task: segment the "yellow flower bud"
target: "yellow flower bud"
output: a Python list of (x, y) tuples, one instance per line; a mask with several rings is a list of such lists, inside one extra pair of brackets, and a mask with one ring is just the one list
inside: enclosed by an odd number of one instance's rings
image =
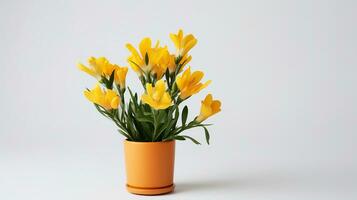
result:
[(197, 122), (201, 122), (205, 120), (209, 117), (221, 111), (221, 102), (218, 100), (213, 100), (212, 95), (210, 94), (208, 94), (202, 102), (201, 100), (201, 107), (200, 114), (196, 119)]
[(128, 70), (128, 68), (126, 67), (121, 67), (117, 65), (114, 65), (115, 69), (115, 73), (114, 78), (115, 83), (120, 86), (120, 89), (124, 89), (125, 87), (125, 83), (126, 77)]

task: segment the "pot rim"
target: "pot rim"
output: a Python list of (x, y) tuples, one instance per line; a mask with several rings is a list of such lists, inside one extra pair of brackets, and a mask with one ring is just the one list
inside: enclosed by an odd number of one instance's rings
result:
[(175, 140), (161, 141), (153, 142), (149, 142), (135, 141), (130, 141), (127, 139), (124, 140), (125, 143), (140, 144), (157, 144), (170, 143), (175, 142)]

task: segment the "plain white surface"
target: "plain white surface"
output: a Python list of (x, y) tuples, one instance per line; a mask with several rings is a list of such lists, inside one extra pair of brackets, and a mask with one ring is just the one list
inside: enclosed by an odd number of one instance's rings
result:
[[(356, 78), (357, 54), (356, 1), (257, 1), (185, 1), (13, 1), (0, 2), (0, 114), (0, 200), (35, 199), (254, 199), (357, 199), (356, 121), (357, 117)], [(93, 79), (74, 68), (77, 61), (85, 62), (88, 56), (106, 56), (113, 62), (124, 66), (128, 52), (124, 47), (126, 41), (136, 44), (146, 35), (172, 46), (168, 36), (169, 32), (176, 32), (179, 27), (193, 34), (198, 38), (198, 44), (192, 51), (192, 68), (206, 71), (206, 79), (213, 79), (213, 84), (189, 101), (191, 117), (198, 112), (200, 100), (209, 92), (223, 101), (222, 112), (208, 121), (216, 124), (211, 128), (212, 144), (197, 146), (188, 142), (178, 142), (177, 147), (175, 173), (176, 192), (170, 195), (155, 197), (145, 197), (128, 194), (125, 190), (125, 176), (121, 136), (116, 132), (113, 124), (100, 116), (81, 94), (83, 90), (94, 85)], [(133, 72), (129, 72), (128, 84), (140, 93), (139, 84)], [(203, 130), (195, 130), (187, 133), (204, 142)]]

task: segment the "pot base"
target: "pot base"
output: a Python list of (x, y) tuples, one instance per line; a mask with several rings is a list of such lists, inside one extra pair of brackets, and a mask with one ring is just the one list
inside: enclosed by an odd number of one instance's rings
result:
[(157, 195), (162, 194), (169, 193), (173, 191), (175, 186), (174, 185), (174, 184), (164, 187), (156, 188), (144, 188), (131, 186), (127, 184), (126, 186), (128, 191), (131, 193), (135, 194), (144, 195)]

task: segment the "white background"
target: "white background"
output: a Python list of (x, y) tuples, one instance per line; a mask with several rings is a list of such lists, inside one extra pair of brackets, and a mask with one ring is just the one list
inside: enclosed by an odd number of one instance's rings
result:
[[(37, 1), (1, 0), (0, 5), (0, 194), (0, 200), (35, 199), (174, 199), (341, 199), (357, 199), (357, 182), (356, 133), (357, 129), (356, 60), (357, 46), (356, 11), (357, 1), (312, 1), (308, 0), (282, 1), (230, 1), (226, 0), (214, 1), (203, 0), (157, 1)], [(75, 68), (77, 61), (85, 62), (88, 56), (103, 56), (120, 65), (126, 65), (126, 59), (129, 53), (124, 46), (128, 41), (136, 45), (145, 35), (160, 40), (174, 50), (169, 38), (169, 32), (176, 32), (180, 28), (198, 37), (198, 44), (191, 52), (193, 59), (191, 63), (192, 69), (205, 71), (205, 78), (214, 80), (210, 86), (189, 101), (191, 118), (197, 114), (201, 99), (209, 92), (223, 101), (222, 112), (207, 121), (216, 124), (211, 128), (212, 144), (197, 146), (187, 141), (177, 143), (175, 179), (176, 191), (169, 195), (154, 197), (137, 196), (125, 192), (125, 173), (123, 159), (123, 139), (112, 123), (98, 114), (93, 107), (82, 95), (83, 89), (94, 86), (95, 80)], [(141, 93), (135, 74), (130, 70), (127, 84)], [(203, 131), (198, 129), (187, 133), (204, 142)]]

